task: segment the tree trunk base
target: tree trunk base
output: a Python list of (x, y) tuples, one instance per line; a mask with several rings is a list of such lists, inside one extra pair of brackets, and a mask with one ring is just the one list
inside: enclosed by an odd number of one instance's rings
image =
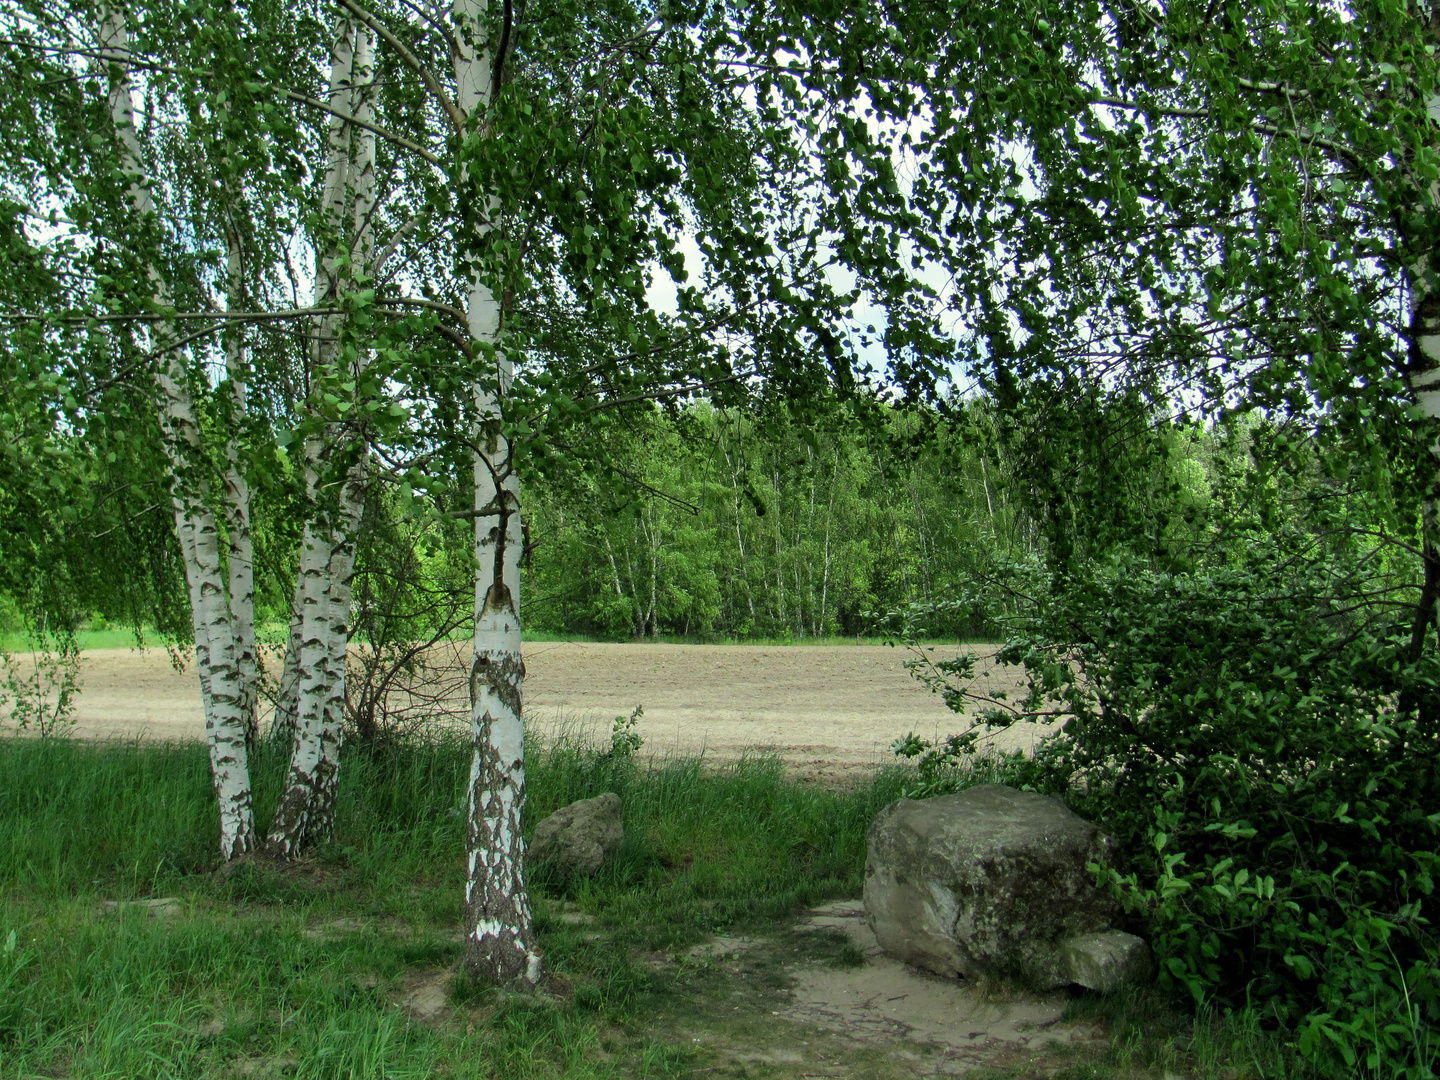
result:
[(468, 977), (477, 983), (519, 993), (532, 993), (540, 987), (544, 972), (542, 958), (532, 943), (527, 944), (522, 937), (507, 929), (497, 933), (488, 933), (478, 940), (473, 932), (466, 938), (464, 969)]

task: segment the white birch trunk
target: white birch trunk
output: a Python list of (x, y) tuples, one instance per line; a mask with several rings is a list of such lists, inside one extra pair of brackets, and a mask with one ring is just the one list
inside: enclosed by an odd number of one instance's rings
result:
[[(233, 620), (242, 714), (248, 746), (253, 747), (258, 739), (257, 659), (254, 622), (254, 572), (250, 490), (239, 460), (238, 440), (232, 436), (227, 445), (227, 467), (223, 489), (229, 550), (227, 562), (229, 602)], [(234, 415), (237, 422), (244, 422), (247, 410), (247, 378), (243, 341), (239, 326), (228, 328), (225, 345), (227, 370), (232, 390)], [(227, 232), (227, 307), (233, 310), (243, 307), (243, 263), (238, 230), (232, 221)]]
[(834, 505), (838, 475), (838, 463), (833, 470), (828, 503), (824, 539), (822, 588), (820, 597), (819, 618), (816, 631), (816, 637), (823, 637), (828, 617), (828, 587), (831, 571), (831, 533), (834, 514)]
[[(1440, 419), (1440, 292), (1435, 281), (1436, 268), (1433, 253), (1428, 252), (1407, 268), (1410, 332), (1409, 360), (1411, 385), (1417, 403), (1428, 420)], [(1423, 543), (1425, 578), (1412, 627), (1411, 654), (1418, 660), (1431, 629), (1440, 629), (1440, 438), (1429, 447), (1435, 469), (1428, 492), (1422, 503)], [(1427, 112), (1432, 123), (1440, 126), (1440, 94), (1427, 100)], [(1431, 184), (1430, 201), (1440, 196), (1440, 184)], [(1431, 40), (1435, 38), (1436, 19), (1432, 21)]]
[[(204, 701), (209, 756), (219, 805), (221, 855), (228, 861), (251, 850), (254, 834), (240, 672), (217, 521), (195, 484), (203, 448), (183, 358), (178, 349), (166, 347), (176, 340), (171, 324), (156, 323), (152, 342), (163, 357), (157, 383), (160, 393), (160, 427), (173, 476), (171, 496), (191, 601), (197, 663)], [(101, 45), (109, 75), (108, 107), (118, 140), (121, 165), (129, 182), (127, 193), (131, 208), (142, 227), (156, 227), (155, 205), (133, 121), (134, 106), (127, 63), (129, 36), (124, 12), (111, 8), (101, 10)], [(154, 264), (148, 267), (155, 307), (163, 310), (171, 307), (168, 287)]]
[(601, 526), (601, 534), (612, 573), (613, 586), (617, 596), (623, 603), (624, 595), (622, 582), (614, 552), (609, 537), (608, 528)]
[(275, 708), (270, 730), (270, 739), (280, 745), (289, 746), (293, 744), (298, 721), (300, 666), (305, 579), (302, 567), (297, 567), (296, 583), (294, 588), (286, 644), (277, 691)]
[(988, 470), (985, 453), (983, 447), (980, 456), (980, 460), (982, 476), (982, 486), (985, 496), (987, 508), (987, 513), (990, 526), (990, 535), (999, 536), (995, 520), (995, 515), (988, 476)]
[[(290, 859), (332, 835), (344, 721), (345, 686), (355, 554), (354, 539), (363, 509), (367, 462), (363, 439), (347, 432), (329, 445), (312, 438), (306, 445), (307, 490), (313, 510), (303, 538), (297, 592), (299, 603), (297, 698), (290, 765), (285, 785), (265, 847), (272, 857)], [(370, 263), (373, 250), (371, 219), (375, 200), (374, 134), (332, 117), (324, 199), (329, 253), (317, 259), (316, 306), (331, 299)], [(369, 30), (348, 19), (339, 30), (332, 55), (331, 102), (340, 111), (366, 121), (373, 112), (373, 41)], [(330, 315), (321, 320), (310, 350), (313, 369), (319, 373), (333, 363), (340, 320)], [(319, 488), (323, 473), (350, 457), (332, 502)], [(341, 275), (336, 258), (348, 215), (351, 230), (349, 269)], [(358, 378), (363, 360), (352, 374)]]
[(737, 568), (744, 586), (750, 620), (750, 625), (753, 633), (756, 616), (754, 597), (748, 573), (747, 557), (742, 526), (742, 513), (743, 501), (741, 497), (740, 476), (738, 461), (741, 450), (737, 447), (736, 458), (733, 462), (722, 440), (720, 444), (732, 477), (732, 491), (735, 527), (738, 552)]
[[(316, 517), (305, 525), (299, 561), (297, 591), (302, 601), (297, 668), (296, 714), (286, 781), (266, 842), (266, 853), (274, 858), (289, 859), (297, 856), (323, 832), (314, 821), (319, 793), (330, 786), (323, 767), (330, 757), (323, 745), (325, 704), (328, 700), (331, 679), (328, 623), (332, 607), (327, 596), (330, 546)], [(307, 459), (315, 453), (314, 447), (307, 447)], [(315, 469), (306, 468), (312, 483)]]
[[(501, 401), (513, 371), (500, 349), (501, 313), (499, 301), (477, 274), (467, 301), (467, 322), (471, 340), (496, 359), (495, 382), (475, 388), (479, 423), (475, 469), (476, 604), (471, 679), (473, 753), (468, 798), (465, 966), (473, 978), (492, 984), (523, 989), (537, 986), (543, 965), (534, 934), (524, 875), (524, 841), (520, 830), (525, 790), (519, 569), (523, 548), (518, 477), (513, 467), (512, 449), (501, 432)], [(458, 108), (474, 129), (486, 123), (492, 88), (492, 57), (486, 35), (486, 0), (455, 0), (452, 11), (456, 49), (453, 57)], [(481, 220), (474, 228), (487, 231), (491, 223)]]
[(639, 637), (656, 637), (658, 630), (658, 557), (661, 540), (659, 529), (654, 520), (653, 502), (648, 502), (643, 506), (640, 518), (641, 533), (645, 539), (649, 565), (648, 567), (649, 593), (648, 606), (642, 616), (639, 627)]
[[(326, 623), (329, 616), (327, 570), (330, 554), (316, 521), (318, 501), (317, 473), (324, 453), (318, 440), (309, 440), (304, 449), (307, 501), (313, 510), (303, 534), (276, 723), (290, 725), (293, 780), (297, 758), (318, 758), (318, 714), (314, 708), (317, 692), (322, 699), (326, 696), (323, 687), (317, 687), (317, 666), (329, 651)], [(350, 124), (332, 112), (327, 126), (327, 160), (322, 198), (322, 233), (316, 255), (313, 303), (320, 307), (333, 297), (336, 286), (336, 256), (341, 243), (350, 159)], [(353, 116), (354, 21), (341, 18), (332, 47), (328, 103), (336, 113)], [(315, 316), (309, 346), (310, 372), (321, 372), (330, 362), (338, 329), (335, 316)]]

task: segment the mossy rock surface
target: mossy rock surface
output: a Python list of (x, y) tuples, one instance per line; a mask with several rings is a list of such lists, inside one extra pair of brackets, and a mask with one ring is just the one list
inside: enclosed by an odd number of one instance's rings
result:
[(998, 785), (983, 785), (949, 796), (920, 801), (903, 799), (882, 810), (869, 831), (864, 896), (867, 915), (881, 948), (902, 961), (946, 976), (1016, 978), (1037, 989), (1054, 988), (1072, 981), (1061, 949), (1067, 939), (1110, 930), (1122, 915), (1115, 901), (1097, 886), (1091, 864), (1117, 865), (1116, 843), (1055, 799)]
[(619, 849), (624, 839), (621, 798), (616, 794), (608, 792), (595, 797), (577, 801), (556, 811), (537, 825), (528, 847), (528, 860), (536, 866), (544, 865), (562, 876), (590, 876), (597, 872), (607, 859)]

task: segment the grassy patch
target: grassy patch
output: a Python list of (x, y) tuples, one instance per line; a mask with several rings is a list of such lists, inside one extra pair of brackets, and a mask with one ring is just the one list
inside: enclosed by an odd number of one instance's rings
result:
[[(692, 760), (648, 764), (566, 743), (532, 754), (528, 823), (575, 799), (615, 790), (624, 799), (627, 839), (621, 853), (592, 880), (534, 882), (536, 923), (551, 974), (544, 995), (523, 1000), (467, 984), (459, 970), (463, 834), (460, 797), (468, 767), (468, 747), (456, 741), (392, 748), (382, 756), (348, 755), (342, 775), (339, 833), (314, 859), (282, 869), (251, 863), (221, 870), (205, 751), (199, 745), (0, 739), (0, 1077), (183, 1077), (284, 1076), (301, 1078), (791, 1076), (913, 1077), (934, 1070), (933, 1054), (913, 1046), (861, 1045), (783, 1019), (791, 971), (801, 960), (842, 971), (863, 965), (863, 957), (840, 935), (792, 932), (798, 909), (860, 892), (867, 824), (908, 779), (897, 769), (841, 791), (793, 781), (774, 760), (754, 759), (712, 769)], [(1108, 1060), (1075, 1062), (1076, 1076), (1146, 1076), (1149, 1063), (1178, 1063), (1190, 1075), (1232, 1076), (1233, 1052), (1200, 1062), (1200, 1028), (1140, 1015), (1136, 1008), (1103, 1018), (1121, 1035)], [(272, 812), (285, 762), (263, 750), (254, 764), (260, 821)], [(113, 902), (162, 896), (179, 900), (161, 910)]]
[[(142, 641), (148, 647), (164, 647), (165, 641), (150, 630), (146, 630), (138, 640), (134, 630), (121, 627), (106, 627), (102, 629), (82, 629), (76, 633), (76, 642), (80, 649), (104, 649), (135, 648)], [(34, 640), (22, 633), (0, 634), (0, 651), (15, 653), (26, 653), (34, 648)]]

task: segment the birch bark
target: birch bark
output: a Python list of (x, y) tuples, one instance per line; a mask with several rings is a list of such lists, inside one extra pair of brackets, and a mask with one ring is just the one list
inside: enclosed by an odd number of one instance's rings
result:
[(823, 574), (816, 637), (823, 637), (828, 615), (828, 585), (831, 573), (831, 533), (834, 516), (834, 507), (836, 488), (838, 481), (838, 464), (833, 468), (827, 507), (823, 554)]
[(623, 603), (624, 594), (617, 561), (611, 544), (607, 527), (601, 525), (601, 535), (612, 572), (613, 586), (618, 599)]
[[(172, 475), (171, 498), (191, 602), (197, 667), (202, 688), (210, 762), (220, 811), (220, 846), (222, 858), (229, 860), (248, 852), (255, 842), (240, 667), (217, 522), (203, 495), (201, 438), (187, 373), (172, 324), (162, 321), (154, 324), (152, 343), (162, 362), (156, 380), (159, 392), (159, 424)], [(99, 11), (101, 50), (108, 72), (108, 109), (117, 139), (121, 169), (127, 181), (127, 199), (140, 227), (154, 229), (158, 217), (134, 122), (134, 103), (128, 64), (130, 37), (125, 12), (106, 6)], [(162, 312), (172, 308), (169, 287), (153, 262), (147, 268), (154, 307)]]
[[(475, 388), (479, 424), (474, 465), (475, 490), (476, 605), (470, 685), (472, 716), (472, 760), (467, 803), (466, 965), (472, 977), (496, 985), (530, 989), (538, 983), (542, 971), (525, 884), (521, 817), (525, 796), (519, 567), (523, 548), (518, 475), (514, 471), (513, 451), (501, 428), (502, 399), (513, 377), (513, 367), (501, 348), (501, 309), (497, 298), (478, 272), (474, 273), (467, 302), (467, 329), (481, 356), (494, 357), (493, 379)], [(455, 0), (452, 10), (454, 51), (452, 56), (459, 113), (465, 118), (470, 138), (484, 134), (493, 88), (493, 55), (486, 28), (487, 0)], [(472, 226), (481, 237), (494, 226), (483, 219)]]
[[(226, 449), (227, 466), (223, 487), (228, 545), (227, 584), (234, 629), (237, 665), (241, 696), (241, 712), (248, 747), (254, 747), (258, 739), (257, 659), (254, 623), (254, 571), (250, 489), (240, 463), (238, 439), (230, 437)], [(228, 330), (225, 350), (235, 423), (243, 423), (247, 410), (247, 379), (245, 351), (240, 328), (236, 325)], [(227, 227), (227, 307), (231, 310), (243, 309), (243, 258), (239, 231), (232, 216)]]
[[(1411, 386), (1417, 402), (1428, 420), (1440, 419), (1440, 288), (1434, 254), (1421, 237), (1416, 243), (1423, 253), (1407, 267), (1410, 335), (1409, 356)], [(1428, 448), (1437, 469), (1422, 504), (1425, 580), (1412, 629), (1411, 653), (1418, 659), (1430, 628), (1440, 628), (1440, 438)], [(1425, 104), (1432, 125), (1440, 126), (1440, 95), (1433, 95)], [(1432, 40), (1440, 36), (1440, 14), (1430, 20), (1428, 37)], [(1432, 184), (1428, 196), (1432, 204), (1440, 195), (1440, 183)]]
[(738, 553), (737, 568), (744, 586), (749, 615), (749, 626), (753, 629), (756, 617), (756, 609), (748, 571), (747, 560), (742, 523), (742, 503), (739, 460), (742, 449), (737, 446), (734, 462), (722, 439), (720, 445), (730, 471), (732, 482), (731, 488)]
[[(344, 728), (345, 681), (350, 627), (350, 605), (355, 559), (354, 539), (363, 509), (367, 466), (364, 434), (342, 426), (328, 438), (311, 437), (305, 446), (306, 486), (313, 514), (304, 531), (296, 592), (299, 607), (298, 652), (294, 733), (287, 779), (266, 843), (267, 855), (288, 860), (331, 836)], [(371, 222), (374, 206), (374, 133), (332, 115), (328, 133), (328, 156), (324, 198), (325, 248), (317, 261), (316, 306), (335, 299), (368, 266), (373, 250)], [(332, 52), (330, 95), (334, 110), (367, 123), (373, 111), (373, 37), (368, 27), (343, 19)], [(312, 373), (318, 376), (333, 366), (342, 326), (339, 315), (320, 317), (311, 344)], [(343, 467), (333, 496), (322, 489), (323, 478)], [(349, 224), (350, 259), (338, 259)], [(358, 380), (364, 365), (362, 355), (351, 374)]]

